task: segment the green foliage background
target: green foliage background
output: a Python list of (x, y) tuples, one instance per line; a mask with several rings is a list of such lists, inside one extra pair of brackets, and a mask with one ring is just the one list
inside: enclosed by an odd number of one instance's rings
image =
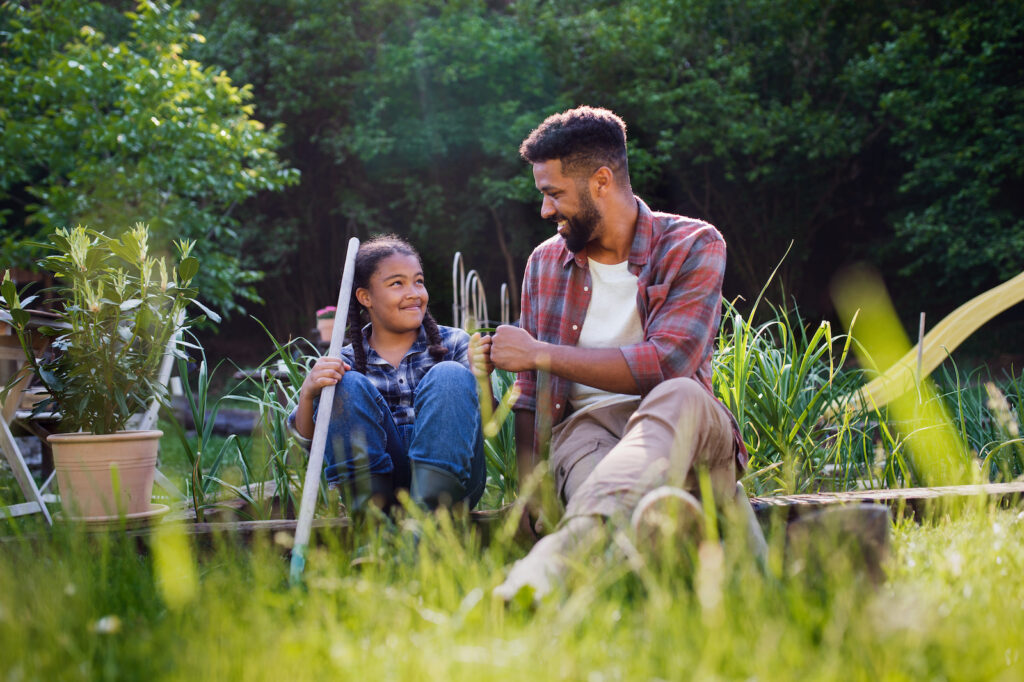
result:
[(190, 59), (191, 47), (205, 39), (192, 31), (195, 12), (161, 3), (141, 3), (137, 11), (120, 14), (100, 4), (51, 0), (29, 4), (3, 2), (0, 18), (0, 206), (5, 264), (28, 266), (41, 254), (25, 240), (48, 241), (42, 237), (59, 227), (83, 224), (115, 235), (137, 221), (148, 222), (160, 243), (170, 243), (172, 237), (195, 239), (205, 268), (198, 284), (205, 298), (226, 312), (247, 300), (256, 300), (259, 260), (248, 258), (240, 247), (250, 229), (231, 214), (236, 205), (261, 191), (278, 189), (299, 179), (274, 153), (280, 131), (253, 119), (250, 88), (235, 86), (225, 72)]
[(119, 223), (140, 219), (184, 237), (206, 232), (219, 280), (207, 283), (211, 297), (230, 309), (230, 301), (261, 295), (268, 307), (259, 313), (277, 335), (305, 332), (315, 308), (333, 300), (348, 237), (395, 231), (412, 239), (424, 253), (436, 311), (446, 310), (451, 255), (461, 249), (494, 293), (504, 280), (516, 291), (526, 255), (551, 230), (541, 222), (531, 176), (517, 156), (518, 142), (547, 114), (582, 103), (611, 107), (629, 123), (631, 169), (637, 192), (656, 208), (707, 218), (723, 231), (731, 248), (725, 295), (753, 298), (791, 241), (794, 245), (779, 278), (809, 316), (828, 314), (827, 282), (839, 266), (864, 259), (882, 268), (904, 310), (940, 314), (1023, 268), (1024, 124), (1022, 110), (1024, 3), (804, 0), (517, 0), (366, 0), (186, 0), (186, 7), (145, 3), (127, 18), (107, 7), (50, 0), (32, 7), (19, 29), (5, 3), (0, 111), (3, 134), (0, 179), (5, 254), (23, 239), (51, 226), (80, 221)]

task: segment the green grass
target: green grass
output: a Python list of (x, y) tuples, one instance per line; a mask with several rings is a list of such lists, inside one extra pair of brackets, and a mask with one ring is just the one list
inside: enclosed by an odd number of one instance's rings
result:
[(285, 550), (266, 537), (247, 548), (227, 539), (199, 553), (179, 535), (150, 540), (140, 555), (135, 542), (116, 535), (87, 536), (66, 529), (2, 549), (0, 556), (0, 679), (19, 679), (349, 679), (454, 680), (505, 679), (560, 680), (708, 679), (815, 680), (1020, 679), (1024, 674), (1020, 634), (1024, 629), (1024, 515), (1015, 510), (978, 510), (920, 525), (905, 522), (896, 527), (887, 583), (874, 588), (844, 563), (832, 564), (824, 575), (786, 569), (776, 537), (766, 574), (727, 544), (725, 554), (704, 549), (693, 576), (679, 570), (678, 556), (666, 561), (640, 553), (625, 562), (611, 551), (581, 560), (568, 590), (556, 593), (534, 608), (521, 601), (506, 607), (489, 596), (508, 562), (523, 552), (501, 530), (486, 548), (461, 522), (426, 522), (418, 544), (410, 533), (363, 526), (345, 541), (323, 544), (311, 553), (303, 589), (288, 588)]
[[(563, 679), (572, 680), (705, 679), (813, 680), (1024, 679), (1019, 632), (1024, 631), (1024, 515), (1017, 510), (965, 509), (923, 524), (897, 523), (885, 584), (873, 587), (838, 551), (823, 547), (828, 563), (820, 573), (785, 557), (781, 532), (770, 533), (771, 555), (763, 571), (733, 544), (667, 548), (662, 556), (634, 550), (628, 535), (617, 535), (609, 550), (579, 559), (567, 586), (533, 608), (526, 595), (506, 607), (489, 595), (524, 549), (513, 542), (514, 517), (495, 529), (486, 547), (464, 521), (420, 519), (422, 534), (363, 523), (340, 540), (327, 538), (309, 554), (303, 589), (288, 588), (287, 537), (262, 537), (247, 545), (230, 537), (200, 548), (169, 526), (141, 543), (117, 533), (87, 535), (73, 528), (44, 529), (38, 516), (0, 522), (0, 535), (39, 532), (33, 539), (0, 545), (0, 679), (373, 679)], [(917, 482), (912, 464), (904, 455), (904, 437), (889, 430), (884, 411), (834, 425), (821, 419), (831, 402), (862, 380), (858, 370), (843, 366), (848, 340), (823, 326), (809, 332), (797, 314), (776, 310), (773, 319), (758, 327), (731, 312), (723, 325), (715, 366), (717, 392), (742, 417), (753, 466), (745, 482), (756, 493), (852, 487), (861, 478), (886, 486)], [(288, 376), (249, 382), (235, 392), (262, 415), (253, 437), (235, 440), (213, 436), (207, 419), (197, 434), (182, 439), (169, 428), (162, 444), (162, 465), (202, 503), (228, 484), (262, 480), (301, 482), (306, 457), (289, 443), (283, 424), (305, 369), (284, 345), (266, 363), (285, 358)], [(992, 478), (1012, 478), (1021, 474), (1020, 417), (1014, 409), (1023, 392), (1020, 376), (995, 377), (996, 395), (984, 388), (989, 376), (941, 374), (938, 391), (967, 450)], [(516, 481), (510, 421), (487, 443), (488, 487), (483, 504), (494, 508), (514, 498)], [(210, 391), (214, 373), (202, 365), (194, 380), (198, 416), (222, 403)], [(511, 378), (498, 373), (492, 385), (501, 395)], [(681, 569), (695, 555), (695, 570)]]

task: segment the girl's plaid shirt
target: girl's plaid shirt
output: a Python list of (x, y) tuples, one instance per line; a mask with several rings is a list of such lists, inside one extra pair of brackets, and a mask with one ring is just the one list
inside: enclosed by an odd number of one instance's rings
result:
[[(397, 368), (392, 366), (378, 354), (369, 344), (371, 325), (366, 325), (362, 330), (367, 362), (365, 375), (380, 392), (392, 413), (396, 425), (412, 424), (416, 418), (413, 403), (417, 385), (431, 367), (438, 363), (428, 352), (429, 343), (425, 331), (421, 326), (418, 338), (407, 352)], [(441, 361), (456, 361), (469, 369), (469, 334), (462, 329), (438, 325), (442, 344), (448, 351)], [(287, 420), (289, 430), (299, 443), (308, 448), (311, 440), (300, 435), (295, 427), (295, 419), (297, 410), (293, 410)], [(348, 344), (341, 349), (342, 359), (351, 366), (355, 366), (352, 345)]]

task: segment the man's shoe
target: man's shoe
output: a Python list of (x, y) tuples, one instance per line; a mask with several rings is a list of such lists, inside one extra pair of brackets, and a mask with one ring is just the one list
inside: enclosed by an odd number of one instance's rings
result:
[(537, 603), (565, 579), (569, 566), (568, 559), (590, 550), (605, 537), (602, 518), (594, 516), (578, 516), (570, 519), (553, 533), (540, 539), (524, 558), (514, 563), (505, 581), (492, 591), (495, 596), (509, 603), (523, 588), (532, 591), (532, 602)]

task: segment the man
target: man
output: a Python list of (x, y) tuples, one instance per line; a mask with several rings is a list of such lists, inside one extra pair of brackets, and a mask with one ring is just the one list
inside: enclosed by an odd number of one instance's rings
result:
[[(625, 123), (606, 109), (581, 107), (548, 117), (521, 145), (520, 154), (532, 166), (536, 185), (542, 194), (541, 217), (556, 222), (558, 234), (536, 247), (528, 262), (523, 284), (521, 327), (500, 326), (492, 339), (491, 360), (499, 368), (517, 372), (521, 396), (515, 406), (517, 457), (522, 481), (536, 466), (542, 425), (551, 424), (550, 465), (566, 510), (559, 530), (539, 541), (495, 592), (509, 600), (522, 587), (530, 585), (539, 599), (565, 571), (565, 558), (608, 519), (642, 519), (641, 497), (666, 483), (696, 491), (698, 468), (707, 470), (716, 500), (732, 499), (736, 492), (737, 467), (745, 467), (746, 454), (732, 416), (712, 394), (711, 355), (719, 323), (726, 248), (722, 235), (707, 222), (652, 211), (632, 191), (627, 164)], [(693, 515), (700, 513), (696, 498), (681, 490), (669, 497)], [(549, 391), (538, 397), (538, 371), (550, 373)]]

